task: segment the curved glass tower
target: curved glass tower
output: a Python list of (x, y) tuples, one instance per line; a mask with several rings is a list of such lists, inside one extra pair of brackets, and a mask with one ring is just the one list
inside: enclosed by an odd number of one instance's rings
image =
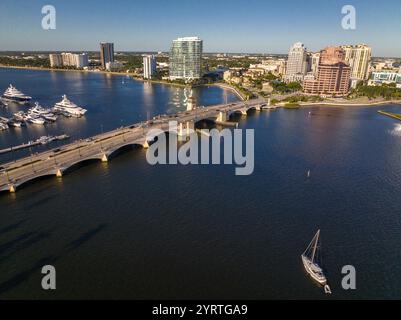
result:
[(173, 41), (172, 46), (170, 52), (170, 60), (169, 75), (171, 80), (177, 79), (181, 79), (188, 80), (198, 79), (202, 76), (201, 71), (201, 62), (202, 58), (203, 42), (200, 38), (196, 37), (185, 37), (183, 38), (179, 38)]

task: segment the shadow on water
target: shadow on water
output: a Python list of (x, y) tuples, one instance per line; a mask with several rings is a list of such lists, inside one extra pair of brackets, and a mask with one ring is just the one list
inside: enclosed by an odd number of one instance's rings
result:
[(25, 282), (30, 277), (34, 274), (38, 272), (44, 265), (53, 264), (60, 258), (53, 256), (49, 256), (41, 259), (37, 262), (30, 268), (23, 271), (19, 273), (10, 279), (5, 281), (5, 282), (0, 283), (0, 294), (2, 294), (12, 289)]
[(26, 219), (22, 220), (18, 222), (7, 226), (1, 229), (0, 230), (0, 235), (14, 230), (18, 228), (24, 223), (26, 222)]
[(94, 228), (83, 234), (78, 238), (70, 243), (67, 247), (67, 250), (72, 250), (76, 249), (93, 238), (93, 237), (104, 229), (106, 228), (106, 224), (100, 224), (98, 227)]
[(26, 211), (34, 209), (39, 207), (60, 196), (58, 194), (54, 194), (43, 198), (28, 205), (23, 207)]
[(40, 242), (51, 237), (51, 232), (39, 232), (26, 234), (18, 238), (13, 241), (11, 241), (0, 247), (0, 263), (7, 261), (11, 256), (23, 250), (27, 249)]
[(36, 233), (32, 232), (27, 232), (23, 234), (14, 239), (9, 241), (5, 243), (0, 245), (0, 254), (2, 254), (8, 250), (19, 244), (21, 242), (27, 239)]

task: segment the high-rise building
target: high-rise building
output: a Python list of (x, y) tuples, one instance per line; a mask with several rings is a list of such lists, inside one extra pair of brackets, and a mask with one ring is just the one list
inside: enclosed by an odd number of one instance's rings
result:
[(351, 79), (356, 80), (367, 80), (369, 77), (369, 67), (371, 59), (371, 47), (366, 45), (362, 44), (360, 45), (349, 45), (340, 47), (345, 51), (345, 61), (350, 65), (351, 71)]
[(72, 53), (66, 53), (64, 52), (61, 54), (62, 58), (63, 66), (76, 66), (76, 59), (74, 54)]
[(171, 80), (178, 79), (190, 80), (197, 79), (201, 78), (202, 75), (201, 70), (202, 55), (203, 47), (203, 42), (200, 38), (196, 37), (185, 37), (183, 38), (179, 38), (173, 41), (172, 46), (170, 52), (170, 56), (169, 75)]
[(114, 44), (112, 43), (100, 43), (100, 57), (102, 68), (106, 69), (106, 64), (110, 62), (114, 62)]
[(318, 67), (320, 59), (320, 52), (316, 52), (318, 53), (311, 53), (309, 57), (310, 58), (309, 63), (310, 61), (310, 67), (308, 71), (312, 72), (315, 75), (317, 75)]
[(291, 46), (288, 56), (287, 64), (286, 69), (286, 73), (284, 79), (285, 82), (302, 81), (304, 76), (307, 72), (308, 65), (307, 60), (307, 51), (305, 46), (301, 42), (297, 42)]
[(83, 68), (88, 66), (89, 65), (89, 61), (88, 56), (86, 53), (81, 53), (83, 54), (75, 54), (75, 64), (77, 68)]
[(63, 65), (63, 59), (61, 54), (49, 54), (50, 64), (51, 67), (58, 67)]
[(143, 75), (144, 79), (150, 79), (156, 74), (157, 68), (156, 59), (154, 55), (144, 55), (143, 58)]
[(316, 77), (312, 74), (308, 75), (304, 80), (303, 87), (305, 93), (339, 96), (345, 95), (349, 92), (350, 84), (350, 77), (351, 69), (345, 61), (345, 51), (340, 47), (327, 47), (320, 52), (320, 61), (318, 67), (318, 71)]
[(83, 68), (87, 66), (88, 66), (89, 62), (88, 61), (88, 57), (86, 53), (81, 54), (67, 53), (63, 53), (59, 54), (49, 54), (50, 63), (51, 67), (68, 66), (70, 66), (78, 68)]

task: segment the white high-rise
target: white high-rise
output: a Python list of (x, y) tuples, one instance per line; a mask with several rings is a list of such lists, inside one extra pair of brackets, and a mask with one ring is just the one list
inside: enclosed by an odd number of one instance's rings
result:
[(345, 52), (345, 61), (350, 65), (351, 69), (351, 80), (367, 80), (369, 76), (369, 67), (371, 59), (371, 47), (363, 44), (358, 45), (352, 45), (342, 46), (342, 48)]
[(152, 77), (156, 74), (157, 68), (156, 59), (154, 55), (144, 55), (143, 58), (143, 78), (146, 79), (152, 79)]
[(87, 67), (89, 63), (88, 56), (86, 53), (79, 54), (69, 53), (62, 53), (60, 54), (49, 54), (50, 63), (51, 67), (70, 66), (78, 68), (82, 68)]
[(182, 38), (179, 38), (173, 41), (172, 46), (170, 52), (170, 66), (169, 71), (170, 79), (180, 79), (189, 80), (198, 79), (202, 77), (201, 71), (201, 67), (203, 46), (203, 42), (200, 38), (196, 37), (186, 37)]
[(58, 67), (63, 65), (63, 58), (61, 54), (49, 54), (50, 64), (51, 67)]
[(288, 56), (286, 73), (283, 81), (289, 82), (298, 81), (302, 81), (304, 76), (307, 72), (308, 65), (307, 60), (307, 51), (305, 46), (301, 42), (297, 42), (291, 46)]

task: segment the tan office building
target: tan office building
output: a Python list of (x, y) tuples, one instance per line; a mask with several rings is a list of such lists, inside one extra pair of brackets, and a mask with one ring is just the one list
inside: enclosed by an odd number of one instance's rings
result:
[(317, 76), (310, 75), (304, 80), (303, 87), (305, 93), (324, 95), (343, 96), (348, 94), (350, 86), (350, 76), (351, 70), (349, 66), (345, 61), (345, 52), (339, 47), (327, 47), (320, 52), (320, 59), (318, 67)]

